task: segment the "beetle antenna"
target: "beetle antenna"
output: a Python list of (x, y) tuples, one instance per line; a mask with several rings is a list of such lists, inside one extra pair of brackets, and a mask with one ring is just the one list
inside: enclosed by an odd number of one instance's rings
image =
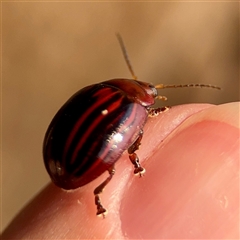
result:
[(137, 76), (135, 75), (131, 64), (128, 56), (127, 51), (122, 38), (120, 34), (118, 33), (116, 33), (116, 35), (118, 39), (123, 55), (128, 67), (128, 69), (129, 69), (134, 80), (137, 80)]
[(173, 85), (169, 85), (159, 84), (155, 86), (156, 89), (171, 88), (177, 88), (192, 87), (197, 87), (204, 88), (202, 87), (212, 88), (216, 89), (221, 90), (221, 88), (217, 86), (208, 84), (185, 84)]

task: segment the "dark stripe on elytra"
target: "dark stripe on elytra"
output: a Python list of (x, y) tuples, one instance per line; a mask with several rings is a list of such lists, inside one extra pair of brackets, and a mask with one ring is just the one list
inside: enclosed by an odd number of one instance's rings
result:
[[(80, 125), (75, 134), (74, 138), (71, 143), (68, 150), (66, 157), (66, 167), (69, 168), (73, 169), (77, 166), (74, 165), (80, 166), (78, 165), (83, 162), (81, 161), (83, 160), (79, 159), (80, 162), (76, 161), (76, 157), (71, 165), (70, 160), (75, 149), (79, 142), (79, 138), (80, 140), (84, 134), (86, 130), (93, 121), (94, 119), (98, 118), (101, 113), (102, 110), (106, 109), (113, 103), (117, 101), (123, 97), (119, 94), (115, 94), (110, 97), (111, 98), (108, 97), (106, 102), (100, 104), (101, 108), (98, 107), (87, 116), (84, 122)], [(84, 144), (81, 148), (83, 155), (82, 157), (84, 157), (84, 155), (90, 155), (88, 154), (90, 153), (86, 152), (94, 141), (93, 137), (95, 137), (95, 134), (93, 129), (92, 133), (92, 137), (90, 133), (85, 139), (82, 139), (86, 142)], [(108, 122), (107, 121), (108, 117), (103, 118), (106, 119), (102, 125), (102, 131), (104, 131), (104, 128)], [(96, 149), (95, 153), (98, 150)], [(98, 101), (98, 99), (95, 100)], [(69, 169), (68, 169), (68, 170), (72, 171)]]
[[(91, 144), (91, 140), (89, 140), (90, 142), (85, 144), (89, 144), (91, 147), (88, 152), (92, 152), (91, 157), (84, 155), (87, 154), (80, 151), (78, 153), (77, 159), (85, 158), (83, 159), (82, 159), (85, 164), (80, 166), (74, 166), (74, 174), (75, 176), (79, 176), (88, 171), (92, 171), (90, 170), (99, 166), (98, 165), (102, 164), (102, 160), (105, 159), (105, 163), (107, 168), (107, 164), (106, 160), (109, 156), (113, 156), (109, 154), (111, 154), (112, 150), (111, 146), (107, 145), (109, 144), (106, 140), (108, 139), (102, 139), (102, 138), (98, 140), (96, 138), (94, 144)], [(127, 120), (133, 112), (132, 113), (132, 109), (133, 103), (132, 105), (128, 105), (128, 107), (131, 106), (127, 111), (119, 111), (122, 113), (117, 116), (117, 118), (111, 119), (113, 124), (113, 126), (120, 126), (120, 122), (121, 123)], [(103, 126), (107, 126), (106, 128), (106, 132), (113, 132), (113, 128), (109, 125), (106, 125), (105, 121), (104, 121), (100, 124)], [(95, 151), (96, 149), (94, 149), (100, 141), (104, 144), (102, 146), (101, 144), (101, 149), (97, 149), (97, 152)], [(119, 156), (118, 156), (113, 157), (117, 159), (119, 158), (121, 154), (119, 152)], [(114, 129), (117, 133), (118, 131), (119, 130), (114, 127)], [(107, 149), (109, 150), (106, 154), (105, 150)], [(98, 153), (99, 155), (95, 154)], [(129, 124), (132, 125), (132, 123)], [(110, 162), (109, 165), (111, 165)], [(100, 128), (101, 130), (101, 125)], [(98, 156), (99, 158), (96, 157)]]
[[(84, 163), (85, 164), (77, 167), (76, 165), (74, 168), (75, 175), (79, 176), (88, 171), (88, 169), (93, 167), (101, 163), (102, 164), (104, 159), (103, 158), (102, 154), (101, 156), (101, 151), (108, 147), (108, 143), (106, 138), (101, 138), (95, 139), (94, 145), (93, 143), (88, 151), (92, 154), (90, 156), (84, 155), (88, 153), (86, 153), (79, 151), (77, 157), (77, 159), (82, 159)], [(119, 118), (116, 118), (112, 121), (113, 125), (118, 124), (119, 121), (121, 121), (122, 117), (120, 114)], [(114, 130), (110, 129), (113, 128), (109, 126), (106, 128), (106, 132), (112, 132), (116, 129), (114, 127)], [(89, 140), (87, 144), (91, 145), (91, 140)], [(104, 122), (100, 125), (104, 126), (105, 124), (105, 122)], [(104, 135), (110, 137), (110, 135), (108, 134)], [(105, 165), (106, 165), (107, 168), (107, 162)], [(101, 143), (103, 144), (98, 144)]]
[(63, 165), (65, 160), (69, 162), (69, 156), (68, 158), (67, 154), (69, 151), (69, 147), (72, 145), (76, 134), (78, 133), (79, 129), (84, 122), (86, 123), (86, 118), (91, 114), (96, 111), (97, 108), (99, 108), (103, 102), (109, 101), (109, 97), (111, 99), (114, 94), (115, 96), (116, 92), (116, 90), (114, 93), (113, 89), (109, 88), (99, 88), (95, 89), (92, 95), (94, 95), (89, 100), (89, 95), (85, 97), (87, 99), (80, 99), (85, 102), (80, 102), (78, 107), (76, 107), (76, 112), (75, 123), (71, 123), (72, 130), (68, 130), (68, 134), (66, 137), (66, 142), (64, 145), (63, 158), (62, 156)]
[[(72, 140), (71, 145), (68, 152), (68, 162), (73, 162), (69, 160), (72, 159), (72, 155), (76, 148), (79, 144), (79, 142), (83, 142), (81, 143), (84, 144), (90, 135), (91, 137), (91, 132), (86, 135), (86, 133), (88, 129), (93, 127), (94, 122), (100, 118), (108, 118), (108, 115), (105, 116), (101, 114), (101, 111), (105, 109), (108, 109), (113, 103), (118, 102), (120, 98), (122, 98), (123, 97), (119, 94), (115, 93), (115, 94), (110, 97), (112, 98), (107, 98), (107, 101), (101, 103), (100, 108), (99, 107), (94, 109), (85, 119), (85, 121), (80, 125), (75, 133), (74, 139)], [(83, 138), (84, 136), (84, 140)], [(69, 155), (70, 153), (70, 157)]]
[[(96, 142), (96, 136), (93, 135), (101, 136), (106, 129), (107, 123), (111, 122), (110, 116), (111, 116), (114, 111), (118, 111), (119, 110), (119, 106), (121, 106), (122, 101), (122, 97), (121, 95), (117, 96), (117, 95), (113, 97), (109, 103), (104, 104), (100, 105), (105, 108), (102, 109), (108, 109), (108, 114), (106, 115), (102, 115), (100, 110), (91, 116), (89, 116), (89, 120), (91, 121), (91, 125), (87, 124), (88, 129), (87, 127), (86, 129), (84, 125), (82, 127), (83, 133), (79, 128), (79, 133), (75, 136), (78, 141), (74, 148), (73, 154), (71, 160), (71, 165), (76, 159), (77, 153), (82, 150), (87, 149), (95, 142)], [(84, 165), (84, 161), (81, 160), (81, 164)], [(80, 137), (84, 138), (79, 141)], [(97, 131), (101, 130), (100, 131), (102, 132), (95, 132)], [(80, 136), (79, 134), (84, 134)]]
[[(136, 108), (137, 104), (132, 104), (124, 105), (128, 107), (124, 109), (122, 107), (121, 112), (123, 113), (122, 116), (118, 116), (116, 124), (117, 127), (119, 128), (115, 129), (116, 133), (120, 133), (126, 140), (125, 134), (127, 134), (128, 129), (133, 125), (134, 121), (136, 118)], [(101, 159), (108, 159), (108, 156), (111, 151), (111, 144), (113, 144), (113, 140), (112, 143), (108, 144), (100, 153)], [(119, 152), (114, 150), (116, 154), (116, 152)], [(125, 140), (124, 141), (125, 143)]]

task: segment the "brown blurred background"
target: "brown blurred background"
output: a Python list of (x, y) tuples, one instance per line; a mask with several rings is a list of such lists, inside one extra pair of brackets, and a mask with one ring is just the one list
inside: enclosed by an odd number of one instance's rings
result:
[(42, 161), (42, 141), (47, 127), (54, 114), (69, 97), (75, 92), (86, 85), (109, 79), (121, 77), (131, 78), (115, 35), (117, 31), (123, 36), (133, 67), (139, 79), (145, 81), (155, 83), (209, 83), (221, 86), (223, 91), (207, 89), (184, 89), (162, 90), (162, 94), (168, 96), (169, 100), (167, 105), (174, 105), (195, 102), (207, 102), (217, 104), (239, 100), (239, 3), (235, 2), (175, 3), (145, 3), (135, 2), (123, 3), (50, 2), (21, 2), (2, 2), (2, 124), (2, 168), (1, 172), (2, 186), (2, 228), (4, 229), (15, 215), (49, 180)]

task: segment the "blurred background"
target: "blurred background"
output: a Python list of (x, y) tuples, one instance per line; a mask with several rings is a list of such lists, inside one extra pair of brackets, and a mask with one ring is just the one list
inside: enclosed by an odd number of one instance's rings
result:
[(162, 90), (160, 94), (168, 96), (168, 102), (160, 104), (174, 105), (197, 102), (206, 103), (220, 104), (239, 100), (239, 2), (200, 2), (172, 3), (154, 2), (150, 3), (136, 2), (37, 2), (2, 2), (2, 165), (1, 174), (2, 228), (3, 230), (21, 208), (49, 182), (49, 178), (44, 168), (42, 157), (42, 142), (47, 127), (56, 112), (70, 96), (78, 90), (87, 85), (114, 78), (132, 78), (123, 58), (115, 33), (119, 32), (123, 36), (132, 65), (139, 80), (154, 83), (177, 83), (209, 83), (223, 87), (222, 91), (207, 89), (176, 89)]

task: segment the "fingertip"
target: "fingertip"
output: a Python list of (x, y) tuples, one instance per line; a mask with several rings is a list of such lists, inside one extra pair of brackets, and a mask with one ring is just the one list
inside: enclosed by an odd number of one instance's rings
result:
[[(237, 129), (237, 104), (220, 106), (204, 105), (188, 105), (175, 107), (158, 117), (149, 120), (144, 129), (144, 135), (141, 148), (137, 153), (143, 166), (147, 170), (143, 178), (133, 177), (133, 168), (125, 152), (116, 165), (116, 173), (113, 179), (101, 195), (102, 202), (108, 210), (108, 214), (105, 219), (97, 219), (93, 191), (109, 174), (104, 174), (97, 179), (73, 192), (66, 192), (50, 184), (26, 207), (21, 212), (3, 234), (3, 239), (12, 239), (45, 238), (49, 239), (76, 238), (83, 239), (104, 238), (121, 239), (125, 237), (130, 238), (169, 238), (198, 237), (207, 238), (223, 236), (237, 236), (237, 218), (239, 210), (237, 194), (239, 187), (235, 181), (239, 173), (237, 165), (240, 160), (236, 160), (239, 149), (236, 144), (239, 139), (239, 126)], [(215, 230), (222, 224), (225, 226), (219, 231)], [(232, 158), (228, 150), (231, 145), (236, 146), (231, 148)], [(222, 116), (220, 122), (218, 116)], [(224, 150), (225, 154), (221, 155)]]
[[(172, 130), (165, 128), (169, 133), (165, 136), (157, 130), (159, 122), (163, 123), (166, 116), (148, 123), (149, 130), (145, 132), (141, 153), (147, 157), (144, 163), (146, 174), (142, 179), (133, 179), (128, 189), (124, 194), (121, 206), (122, 230), (128, 238), (223, 238), (227, 238), (231, 236), (239, 237), (238, 227), (239, 217), (239, 198), (238, 194), (239, 184), (236, 180), (239, 176), (239, 129), (235, 125), (237, 117), (236, 108), (237, 104), (214, 106), (208, 107), (187, 116), (185, 112), (185, 119), (181, 118), (180, 125), (172, 125)], [(178, 109), (168, 114), (173, 118)], [(150, 142), (149, 132), (156, 142)], [(218, 118), (224, 114), (232, 117)], [(160, 134), (163, 139), (157, 139)], [(176, 119), (180, 116), (176, 114)]]

